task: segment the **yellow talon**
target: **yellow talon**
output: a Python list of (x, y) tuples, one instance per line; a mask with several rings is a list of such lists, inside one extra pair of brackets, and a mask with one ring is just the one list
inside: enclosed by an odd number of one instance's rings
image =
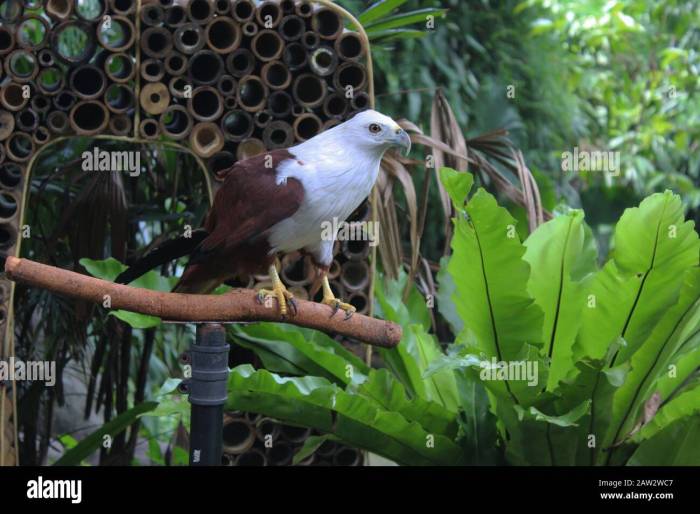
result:
[(331, 317), (339, 310), (343, 310), (345, 313), (345, 320), (349, 319), (356, 312), (356, 308), (351, 304), (343, 302), (335, 297), (330, 287), (327, 276), (323, 275), (323, 298), (321, 302), (334, 308)]
[(278, 275), (275, 265), (274, 264), (269, 267), (269, 273), (272, 283), (272, 289), (268, 289), (262, 288), (258, 290), (257, 298), (259, 303), (265, 303), (266, 299), (276, 298), (279, 306), (280, 315), (285, 318), (290, 311), (293, 316), (297, 313), (297, 304), (293, 294), (287, 290)]

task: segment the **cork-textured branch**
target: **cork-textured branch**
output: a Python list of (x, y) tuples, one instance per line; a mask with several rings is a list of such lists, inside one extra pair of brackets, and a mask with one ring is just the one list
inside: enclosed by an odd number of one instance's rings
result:
[(164, 321), (193, 322), (237, 322), (266, 321), (283, 322), (354, 338), (368, 344), (390, 348), (398, 345), (402, 334), (401, 327), (394, 323), (357, 314), (346, 320), (342, 311), (334, 314), (331, 306), (297, 299), (298, 307), (296, 315), (282, 319), (278, 312), (276, 302), (270, 307), (257, 302), (255, 290), (235, 289), (223, 295), (204, 295), (161, 292), (117, 284), (26, 259), (7, 257), (5, 264), (5, 271), (8, 278), (14, 281), (41, 288), (63, 295), (102, 304), (108, 295), (112, 309), (121, 309), (159, 317)]

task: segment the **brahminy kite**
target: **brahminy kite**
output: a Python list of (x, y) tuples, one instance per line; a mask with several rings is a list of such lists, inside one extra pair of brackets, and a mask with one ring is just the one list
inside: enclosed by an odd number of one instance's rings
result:
[(324, 227), (335, 221), (345, 221), (369, 195), (378, 175), (383, 154), (391, 147), (399, 147), (409, 151), (411, 142), (407, 133), (392, 119), (374, 110), (367, 110), (291, 148), (273, 150), (235, 163), (226, 176), (201, 229), (193, 231), (189, 237), (182, 236), (166, 242), (139, 260), (116, 279), (117, 283), (128, 283), (153, 268), (169, 261), (189, 254), (190, 258), (183, 274), (173, 291), (183, 293), (209, 293), (219, 285), (240, 275), (258, 274), (267, 269), (273, 288), (259, 290), (258, 300), (276, 297), (282, 317), (297, 307), (292, 296), (279, 277), (275, 264), (278, 253), (300, 251), (311, 256), (312, 263), (320, 270), (323, 290), (323, 303), (344, 311), (347, 319), (356, 310), (353, 306), (334, 297), (326, 275), (332, 262), (335, 237), (324, 236)]

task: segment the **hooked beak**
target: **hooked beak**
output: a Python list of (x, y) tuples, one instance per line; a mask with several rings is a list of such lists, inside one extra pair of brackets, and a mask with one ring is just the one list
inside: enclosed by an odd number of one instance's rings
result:
[(407, 132), (401, 128), (397, 128), (394, 132), (391, 141), (392, 145), (398, 146), (404, 150), (404, 155), (408, 155), (410, 151), (411, 145), (411, 141), (409, 136)]

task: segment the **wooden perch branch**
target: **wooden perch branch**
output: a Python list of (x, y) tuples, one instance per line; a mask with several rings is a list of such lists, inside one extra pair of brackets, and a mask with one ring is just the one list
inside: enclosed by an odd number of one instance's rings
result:
[(112, 309), (121, 309), (159, 317), (165, 321), (194, 322), (207, 322), (266, 321), (283, 322), (355, 338), (368, 344), (390, 348), (398, 345), (402, 334), (401, 327), (394, 323), (357, 314), (346, 320), (342, 310), (332, 316), (332, 307), (314, 302), (298, 300), (298, 311), (296, 315), (283, 320), (278, 312), (276, 304), (272, 308), (261, 304), (256, 300), (256, 292), (248, 289), (235, 289), (223, 295), (204, 295), (161, 292), (117, 284), (26, 259), (7, 257), (5, 264), (5, 271), (8, 278), (14, 281), (49, 290), (59, 294), (103, 304), (106, 294), (110, 297)]

